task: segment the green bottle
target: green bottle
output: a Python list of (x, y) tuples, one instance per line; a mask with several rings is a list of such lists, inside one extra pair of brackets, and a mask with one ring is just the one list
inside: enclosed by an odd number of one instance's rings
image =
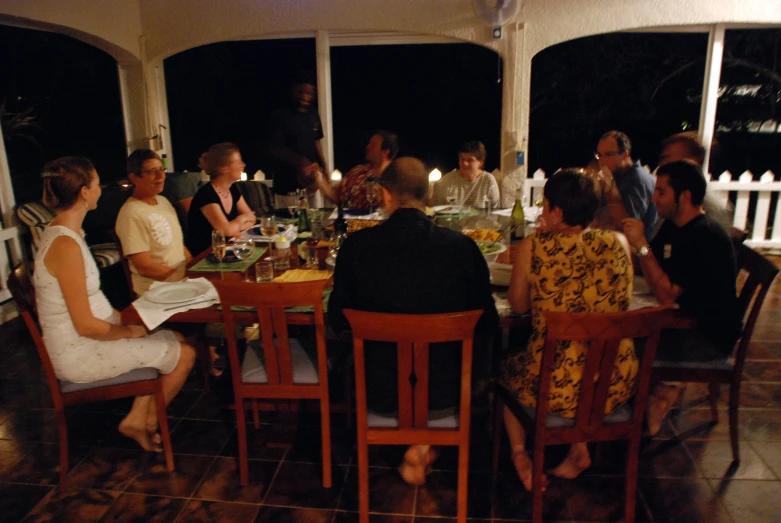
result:
[(312, 230), (310, 221), (308, 216), (307, 209), (308, 206), (307, 203), (306, 193), (305, 193), (299, 197), (299, 208), (298, 233), (307, 232), (311, 232)]
[(522, 190), (520, 187), (516, 192), (516, 198), (511, 213), (511, 241), (517, 241), (523, 239), (525, 232), (525, 218), (522, 201)]

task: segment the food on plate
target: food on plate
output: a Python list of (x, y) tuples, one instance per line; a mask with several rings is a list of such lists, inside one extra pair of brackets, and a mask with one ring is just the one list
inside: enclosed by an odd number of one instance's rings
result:
[(499, 240), (503, 237), (502, 233), (497, 231), (485, 228), (478, 228), (474, 229), (466, 229), (462, 232), (471, 238), (476, 241), (480, 241), (495, 242)]
[[(347, 229), (348, 235), (356, 231), (371, 227), (378, 225), (383, 222), (381, 220), (351, 219), (347, 219)], [(333, 231), (333, 223), (326, 228)]]
[(501, 244), (496, 244), (480, 242), (479, 241), (478, 246), (483, 255), (492, 254), (502, 250), (504, 246)]

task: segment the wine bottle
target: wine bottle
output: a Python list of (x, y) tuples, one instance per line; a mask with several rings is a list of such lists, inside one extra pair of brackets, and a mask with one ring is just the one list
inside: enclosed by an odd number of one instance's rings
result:
[(312, 228), (310, 222), (307, 210), (307, 200), (305, 194), (300, 196), (299, 201), (299, 210), (298, 229), (298, 233), (307, 232), (311, 232)]
[(516, 241), (522, 239), (525, 233), (525, 218), (522, 201), (521, 188), (516, 190), (516, 198), (511, 213), (511, 241)]
[(334, 222), (334, 235), (337, 236), (340, 234), (347, 234), (348, 227), (347, 222), (344, 216), (343, 204), (340, 199), (337, 205), (337, 217)]

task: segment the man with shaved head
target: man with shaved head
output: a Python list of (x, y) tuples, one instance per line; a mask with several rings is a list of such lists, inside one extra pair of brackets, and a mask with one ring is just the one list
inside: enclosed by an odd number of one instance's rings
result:
[[(404, 157), (393, 161), (379, 180), (390, 219), (378, 226), (357, 231), (349, 236), (339, 251), (335, 269), (333, 290), (329, 303), (329, 322), (336, 332), (348, 330), (349, 325), (342, 311), (347, 308), (375, 312), (417, 314), (446, 313), (481, 309), (484, 313), (477, 324), (476, 335), (490, 339), (497, 325), (498, 317), (491, 291), (487, 264), (476, 243), (461, 233), (435, 225), (424, 213), (425, 203), (429, 191), (428, 174), (422, 162), (414, 158)], [(381, 344), (366, 343), (367, 402), (369, 410), (390, 415), (398, 411), (396, 348)], [(460, 388), (460, 361), (451, 347), (432, 345), (430, 353), (430, 390), (429, 407), (434, 417), (457, 407)], [(408, 483), (419, 484), (425, 483), (426, 467), (436, 456), (429, 447), (410, 447), (399, 471)], [(475, 344), (475, 367), (487, 353), (479, 338)]]

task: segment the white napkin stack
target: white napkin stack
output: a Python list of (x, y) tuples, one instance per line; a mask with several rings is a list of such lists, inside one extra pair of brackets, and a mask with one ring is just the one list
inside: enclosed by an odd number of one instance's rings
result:
[[(210, 287), (208, 292), (188, 302), (176, 304), (161, 304), (152, 302), (142, 296), (133, 303), (141, 319), (149, 330), (153, 330), (174, 315), (178, 313), (193, 309), (200, 309), (209, 307), (219, 302), (219, 296), (216, 289), (208, 279), (203, 277), (194, 279), (186, 279), (182, 281), (201, 282), (206, 284)], [(165, 285), (177, 285), (182, 282), (173, 283), (155, 282), (150, 286), (150, 289)]]

